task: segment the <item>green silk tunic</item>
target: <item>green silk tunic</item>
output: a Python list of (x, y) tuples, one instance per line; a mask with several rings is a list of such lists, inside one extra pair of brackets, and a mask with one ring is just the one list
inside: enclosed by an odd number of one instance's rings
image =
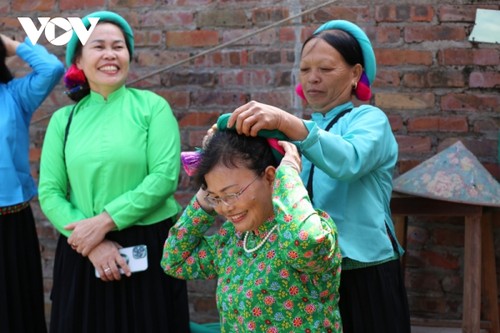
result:
[(280, 166), (277, 170), (273, 193), (274, 216), (261, 225), (256, 233), (249, 232), (247, 249), (252, 249), (262, 242), (276, 223), (277, 228), (257, 251), (248, 254), (243, 247), (245, 233), (236, 232), (232, 222), (226, 221), (216, 234), (208, 236), (204, 233), (215, 223), (215, 216), (206, 213), (194, 198), (171, 230), (164, 247), (162, 266), (167, 274), (183, 279), (207, 279), (218, 278), (216, 295), (221, 324), (221, 332), (240, 333), (256, 332), (260, 333), (341, 332), (341, 321), (338, 307), (341, 257), (335, 224), (325, 212), (314, 210), (298, 173), (290, 166)]
[(44, 141), (41, 159), (39, 190), (39, 198), (42, 210), (58, 231), (67, 236), (71, 233), (63, 228), (67, 224), (97, 215), (105, 210), (111, 217), (119, 230), (136, 225), (149, 225), (179, 214), (180, 207), (173, 195), (177, 188), (180, 165), (180, 136), (178, 124), (169, 105), (164, 98), (149, 91), (127, 88), (123, 86), (105, 99), (100, 94), (93, 92), (78, 103), (75, 109), (63, 155), (63, 144), (65, 131), (72, 105), (61, 108), (51, 118)]

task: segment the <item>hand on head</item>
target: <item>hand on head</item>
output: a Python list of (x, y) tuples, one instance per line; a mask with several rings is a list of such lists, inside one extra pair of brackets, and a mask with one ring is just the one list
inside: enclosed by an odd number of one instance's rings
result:
[(288, 165), (292, 167), (300, 173), (302, 169), (302, 167), (301, 158), (297, 148), (294, 144), (287, 141), (279, 141), (278, 144), (284, 149), (285, 153), (285, 154), (283, 158), (280, 163), (280, 167), (282, 165)]
[(203, 136), (202, 143), (202, 149), (205, 149), (208, 143), (214, 134), (217, 130), (217, 124), (213, 124), (209, 129), (204, 137)]
[(10, 38), (3, 34), (0, 34), (0, 37), (5, 46), (6, 50), (6, 56), (12, 56), (16, 55), (16, 50), (20, 42), (16, 41), (11, 38)]
[(244, 134), (250, 136), (256, 136), (259, 131), (263, 129), (272, 130), (281, 130), (281, 125), (285, 116), (286, 112), (276, 107), (254, 101), (252, 101), (242, 106), (237, 108), (231, 115), (228, 121), (228, 128), (235, 126), (236, 131), (240, 134)]

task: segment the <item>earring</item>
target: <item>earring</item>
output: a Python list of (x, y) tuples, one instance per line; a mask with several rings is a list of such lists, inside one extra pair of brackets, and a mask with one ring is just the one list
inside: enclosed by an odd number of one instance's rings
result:
[(357, 82), (354, 82), (353, 85), (353, 90), (356, 90), (357, 88)]

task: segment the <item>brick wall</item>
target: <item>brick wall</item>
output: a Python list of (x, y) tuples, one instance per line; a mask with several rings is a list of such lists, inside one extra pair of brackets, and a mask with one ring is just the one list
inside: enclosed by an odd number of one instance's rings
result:
[[(400, 155), (396, 175), (404, 172), (460, 138), (495, 177), (500, 178), (497, 148), (500, 123), (500, 51), (498, 45), (468, 42), (477, 8), (500, 9), (499, 1), (448, 0), (436, 2), (424, 0), (394, 2), (389, 0), (357, 1), (340, 1), (294, 20), (272, 28), (179, 65), (180, 61), (228, 42), (324, 2), (316, 0), (251, 1), (241, 0), (0, 0), (0, 31), (23, 39), (25, 34), (17, 20), (18, 16), (81, 17), (92, 11), (111, 8), (127, 18), (135, 30), (137, 46), (130, 77), (131, 85), (153, 90), (165, 97), (172, 105), (181, 127), (183, 149), (188, 150), (198, 145), (206, 130), (217, 118), (220, 113), (229, 112), (246, 101), (254, 99), (284, 108), (298, 115), (307, 116), (308, 112), (293, 91), (297, 74), (295, 70), (302, 39), (322, 22), (334, 18), (351, 20), (364, 27), (374, 45), (379, 66), (372, 102), (387, 112), (400, 146)], [(434, 221), (412, 219), (409, 226), (408, 263), (406, 274), (411, 310), (414, 316), (449, 319), (460, 319), (463, 266), (463, 225), (452, 219)], [(40, 151), (46, 127), (53, 111), (70, 102), (59, 85), (36, 113), (32, 123), (30, 160), (34, 177), (38, 176)], [(35, 199), (33, 203), (42, 249), (47, 308), (50, 312), (49, 294), (52, 284), (52, 267), (57, 234), (41, 212)], [(213, 294), (215, 286), (213, 282), (189, 282), (192, 319), (201, 322), (218, 320)], [(187, 176), (182, 173), (177, 197), (183, 205), (194, 193)], [(65, 48), (48, 45), (43, 36), (40, 41), (63, 60)], [(19, 76), (27, 70), (18, 60), (12, 59), (9, 63)], [(495, 224), (495, 243), (500, 242), (499, 227)], [(171, 64), (176, 66), (165, 71), (160, 71)]]

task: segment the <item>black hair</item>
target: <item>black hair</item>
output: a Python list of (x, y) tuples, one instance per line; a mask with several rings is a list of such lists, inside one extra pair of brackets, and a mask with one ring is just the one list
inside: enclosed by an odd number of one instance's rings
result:
[(7, 52), (6, 47), (2, 39), (0, 37), (0, 82), (3, 83), (7, 83), (13, 79), (13, 76), (7, 67), (5, 63), (5, 60), (7, 56)]
[(279, 163), (274, 156), (271, 148), (266, 139), (262, 137), (253, 137), (244, 135), (240, 135), (235, 131), (229, 130), (227, 131), (216, 131), (208, 142), (202, 153), (201, 161), (199, 163), (193, 178), (194, 182), (199, 186), (206, 187), (205, 176), (210, 171), (219, 164), (229, 168), (247, 167), (249, 169), (254, 171), (258, 175), (262, 174), (268, 166), (278, 167)]
[(331, 30), (325, 30), (314, 34), (305, 40), (302, 47), (301, 53), (308, 42), (316, 38), (322, 39), (339, 52), (344, 59), (349, 65), (353, 66), (359, 63), (364, 67), (364, 60), (361, 47), (356, 39), (350, 34), (342, 30), (335, 29)]
[[(73, 90), (69, 89), (67, 93), (67, 96), (74, 101), (78, 102), (90, 93), (90, 87), (87, 81), (82, 86), (77, 88)], [(105, 23), (109, 23), (113, 24), (119, 28), (123, 33), (127, 49), (131, 56), (131, 47), (127, 38), (125, 32), (121, 26), (115, 22), (109, 20), (103, 19), (98, 22), (98, 24)], [(82, 50), (83, 46), (79, 40), (76, 44), (75, 49), (74, 56), (72, 60), (73, 63), (82, 54)]]

